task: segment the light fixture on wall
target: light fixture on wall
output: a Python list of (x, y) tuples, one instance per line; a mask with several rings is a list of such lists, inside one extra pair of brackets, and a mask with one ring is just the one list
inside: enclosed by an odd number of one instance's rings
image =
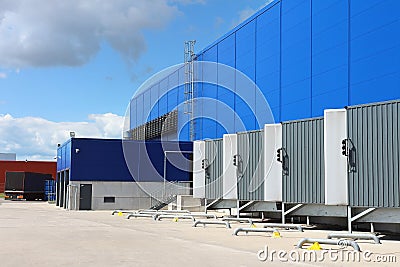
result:
[(73, 138), (75, 138), (76, 135), (75, 132), (71, 131), (70, 133), (70, 137)]
[(78, 148), (77, 149), (76, 147), (75, 152), (77, 155), (80, 151), (80, 149)]

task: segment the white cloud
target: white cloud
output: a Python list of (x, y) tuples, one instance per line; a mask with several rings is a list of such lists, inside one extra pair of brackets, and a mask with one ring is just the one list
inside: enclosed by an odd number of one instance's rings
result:
[(0, 72), (0, 79), (4, 79), (7, 78), (7, 74), (2, 72)]
[(116, 0), (112, 1), (106, 0), (76, 0), (72, 1), (58, 0), (32, 0), (28, 1), (20, 0), (1, 0), (0, 5), (0, 61), (0, 66), (11, 68), (19, 68), (29, 66), (73, 66), (85, 64), (97, 53), (102, 42), (107, 42), (116, 50), (120, 52), (128, 62), (134, 62), (146, 49), (146, 44), (143, 34), (143, 30), (163, 28), (179, 12), (176, 6), (166, 0), (134, 0)]
[(39, 160), (52, 160), (56, 154), (57, 144), (65, 142), (69, 137), (69, 133), (72, 131), (76, 132), (76, 137), (101, 138), (122, 138), (122, 129), (124, 117), (109, 113), (104, 114), (92, 114), (88, 116), (90, 122), (54, 122), (46, 120), (42, 118), (32, 117), (15, 118), (8, 114), (4, 115), (0, 114), (0, 152), (12, 152), (17, 153), (18, 159)]
[(247, 19), (259, 10), (263, 8), (275, 0), (267, 0), (266, 3), (261, 6), (257, 9), (253, 9), (248, 7), (240, 11), (239, 10), (239, 15), (238, 19), (233, 21), (232, 23), (232, 27), (236, 27), (237, 25), (241, 23)]

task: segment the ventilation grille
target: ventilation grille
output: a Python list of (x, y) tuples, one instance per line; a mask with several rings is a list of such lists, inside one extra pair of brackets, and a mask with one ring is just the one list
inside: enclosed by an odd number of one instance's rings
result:
[(129, 139), (134, 140), (145, 140), (158, 139), (164, 134), (173, 132), (177, 132), (178, 122), (178, 115), (177, 110), (174, 110), (146, 123), (139, 126), (131, 130), (130, 129)]

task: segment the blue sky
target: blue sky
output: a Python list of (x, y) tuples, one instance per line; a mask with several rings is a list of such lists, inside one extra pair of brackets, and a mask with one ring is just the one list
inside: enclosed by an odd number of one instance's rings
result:
[(52, 159), (55, 144), (64, 142), (70, 131), (76, 131), (78, 137), (120, 137), (120, 125), (129, 100), (141, 83), (160, 70), (183, 61), (183, 44), (185, 40), (196, 40), (196, 51), (200, 51), (268, 2), (267, 0), (248, 0), (234, 1), (212, 0), (119, 0), (113, 1), (101, 0), (91, 1), (4, 0), (0, 4), (0, 152), (16, 152), (19, 159)]
[[(181, 63), (183, 59), (183, 41), (191, 39), (197, 40), (196, 48), (198, 51), (205, 47), (232, 28), (232, 26), (264, 4), (265, 0), (261, 1), (257, 0), (233, 1), (210, 0), (208, 1), (171, 1), (166, 4), (176, 8), (176, 12), (154, 29), (139, 29), (144, 36), (146, 49), (140, 52), (138, 58), (133, 60), (110, 46), (108, 40), (100, 40), (100, 49), (90, 58), (78, 66), (68, 66), (68, 63), (58, 62), (45, 67), (25, 64), (9, 66), (1, 66), (0, 71), (5, 77), (0, 80), (0, 114), (10, 114), (15, 117), (35, 116), (58, 122), (65, 121), (86, 121), (88, 114), (100, 114), (109, 112), (123, 116), (128, 101), (138, 86), (148, 77), (158, 71), (173, 64)], [(51, 38), (48, 39), (50, 43), (45, 45), (51, 45)], [(8, 51), (0, 51), (1, 55)], [(150, 15), (148, 19), (153, 19)]]

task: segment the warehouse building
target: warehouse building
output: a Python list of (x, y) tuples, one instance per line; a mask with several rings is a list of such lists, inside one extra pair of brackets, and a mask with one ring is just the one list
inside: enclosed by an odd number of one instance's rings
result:
[[(208, 199), (207, 208), (237, 208), (236, 212), (260, 212), (264, 215), (283, 219), (290, 216), (301, 218), (320, 217), (328, 223), (327, 217), (342, 218), (351, 231), (353, 223), (400, 223), (398, 171), (400, 77), (400, 1), (274, 0), (245, 21), (201, 51), (194, 54), (193, 42), (185, 43), (185, 63), (154, 77), (141, 87), (130, 101), (129, 124), (125, 126), (125, 140), (195, 140), (194, 153), (194, 165), (195, 197)], [(174, 127), (163, 127), (164, 122), (173, 123)], [(331, 146), (327, 140), (333, 140)]]
[(56, 205), (67, 209), (78, 210), (144, 209), (159, 208), (175, 200), (177, 195), (191, 195), (192, 179), (191, 164), (192, 150), (192, 142), (164, 142), (154, 141), (150, 142), (136, 141), (125, 141), (114, 139), (99, 139), (71, 138), (57, 149), (57, 164)]
[[(336, 162), (326, 157), (326, 110), (346, 108), (346, 125), (338, 128), (347, 132), (339, 137), (357, 142), (356, 149), (366, 158), (377, 156), (362, 148), (366, 138), (352, 134), (354, 129), (363, 133), (353, 120), (359, 111), (364, 116), (356, 121), (370, 120), (378, 127), (382, 121), (393, 121), (390, 127), (393, 138), (389, 146), (398, 145), (398, 100), (400, 96), (400, 22), (400, 1), (274, 0), (228, 33), (198, 53), (194, 53), (194, 42), (185, 43), (185, 63), (154, 77), (137, 90), (130, 102), (124, 140), (72, 139), (58, 149), (57, 205), (72, 209), (150, 208), (160, 192), (164, 202), (173, 195), (190, 193), (191, 175), (184, 171), (177, 177), (169, 177), (165, 151), (192, 151), (192, 144), (185, 141), (204, 140), (194, 148), (194, 154), (199, 153), (201, 161), (195, 160), (195, 178), (201, 185), (195, 196), (210, 200), (208, 208), (234, 208), (255, 212), (267, 212), (270, 217), (301, 216), (329, 216), (352, 220), (354, 214), (363, 214), (366, 222), (385, 217), (380, 213), (390, 211), (393, 219), (398, 217), (398, 184), (394, 178), (395, 168), (377, 169), (364, 167), (353, 174), (351, 164), (355, 154), (349, 153), (339, 160), (340, 170), (346, 169), (337, 181), (347, 185), (349, 192), (336, 198), (326, 190), (327, 186), (338, 186), (325, 172)], [(269, 158), (275, 161), (238, 170), (241, 180), (236, 180), (238, 174), (237, 165), (240, 161), (239, 154), (248, 159), (254, 158), (259, 162)], [(142, 161), (141, 147), (161, 147), (165, 144), (188, 144), (184, 149), (146, 149), (146, 157), (151, 160)], [(264, 182), (266, 171), (278, 177), (274, 184), (267, 186)], [(167, 188), (167, 184), (177, 184), (189, 191), (183, 193)], [(389, 184), (389, 173), (394, 189), (386, 199), (384, 190)], [(395, 103), (374, 105), (365, 109), (364, 104), (391, 100)], [(155, 176), (148, 177), (147, 167), (158, 165)], [(377, 133), (376, 147), (390, 133)], [(282, 158), (278, 166), (275, 158), (277, 148)], [(365, 192), (365, 200), (354, 192)], [(383, 173), (376, 181), (372, 177), (379, 172)], [(229, 179), (219, 179), (229, 172)], [(180, 170), (187, 170), (188, 166), (180, 166)], [(206, 156), (211, 160), (202, 162)], [(398, 158), (389, 158), (395, 163)], [(381, 191), (374, 191), (377, 185)], [(293, 139), (298, 138), (301, 145)]]
[[(400, 52), (399, 15), (400, 2), (395, 0), (379, 1), (350, 1), (275, 0), (203, 50), (195, 54), (189, 45), (186, 56), (187, 62), (140, 88), (130, 102), (130, 123), (126, 128), (129, 139), (159, 139), (161, 135), (149, 136), (144, 134), (146, 127), (152, 129), (155, 122), (164, 120), (169, 116), (176, 118), (177, 131), (162, 135), (167, 140), (200, 140), (208, 138), (222, 138), (223, 134), (247, 130), (261, 129), (265, 123), (269, 123), (317, 117), (323, 116), (324, 109), (336, 108), (373, 102), (400, 99)], [(256, 86), (243, 89), (235, 73), (225, 73), (221, 79), (221, 67), (193, 64), (207, 61), (224, 64), (238, 70), (252, 80)], [(269, 105), (273, 120), (262, 104), (258, 103), (257, 90), (261, 93)], [(230, 127), (224, 127), (224, 121), (234, 121)], [(229, 107), (229, 112), (221, 112), (222, 107)], [(205, 82), (211, 79), (216, 82), (212, 84)]]

